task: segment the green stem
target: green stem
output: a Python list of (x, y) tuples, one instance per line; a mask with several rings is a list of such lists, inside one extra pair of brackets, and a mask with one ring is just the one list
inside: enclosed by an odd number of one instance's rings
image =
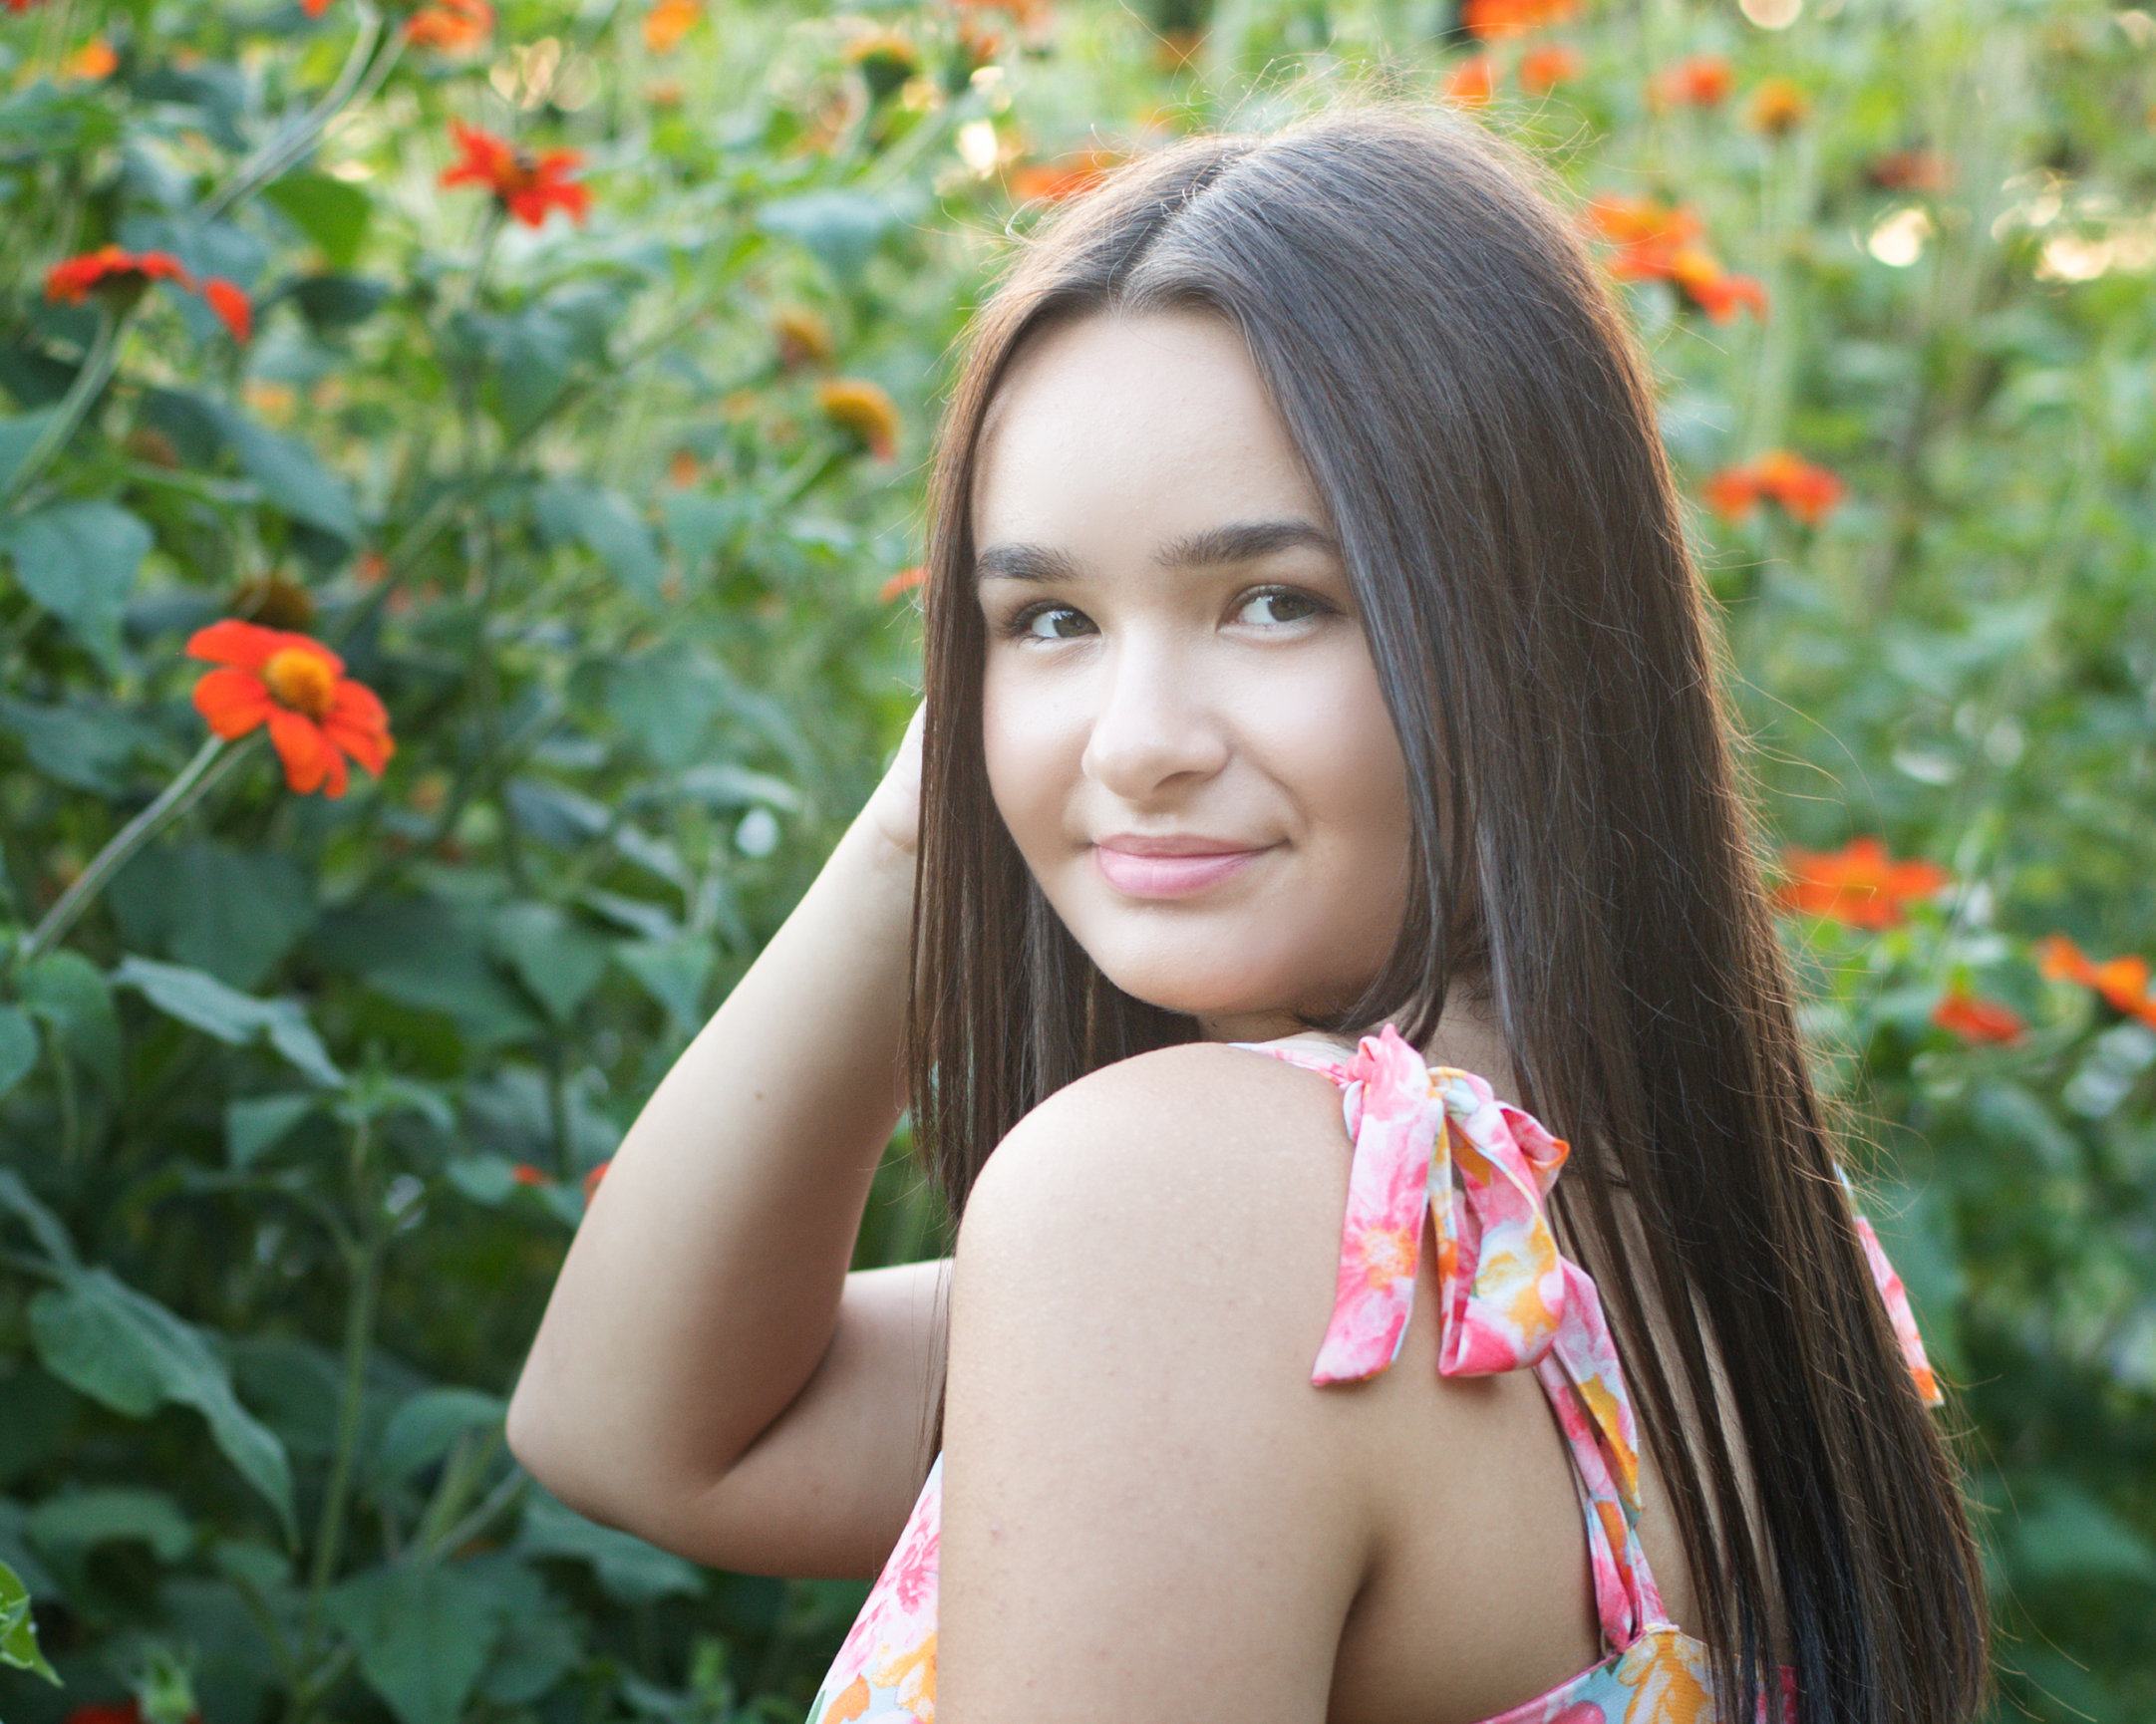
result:
[(110, 306), (101, 304), (99, 326), (90, 348), (67, 391), (43, 431), (0, 491), (0, 503), (16, 497), (66, 443), (109, 381), (116, 364), (125, 314), (116, 314)]
[(224, 739), (212, 735), (161, 793), (112, 837), (18, 948), (17, 963), (28, 963), (58, 944), (112, 876), (164, 826), (184, 812), (256, 744), (257, 737), (231, 752), (215, 772), (210, 769), (225, 746)]
[[(196, 219), (206, 224), (274, 178), (315, 144), (332, 120), (355, 99), (363, 100), (379, 88), (397, 58), (402, 38), (397, 38), (377, 62), (374, 57), (382, 35), (382, 16), (362, 0), (360, 27), (344, 67), (322, 100), (236, 170), (230, 180), (196, 209)], [(376, 69), (363, 92), (360, 87), (372, 61)]]
[(351, 1278), (346, 1314), (337, 1433), (310, 1564), (307, 1606), (299, 1662), (303, 1669), (310, 1663), (319, 1640), (324, 1597), (337, 1573), (364, 1408), (367, 1363), (372, 1346), (383, 1265), (389, 1238), (380, 1202), (371, 1194), (365, 1177), (370, 1132), (365, 1114), (354, 1123), (351, 1157), (353, 1191), (363, 1218), (362, 1234), (348, 1257)]

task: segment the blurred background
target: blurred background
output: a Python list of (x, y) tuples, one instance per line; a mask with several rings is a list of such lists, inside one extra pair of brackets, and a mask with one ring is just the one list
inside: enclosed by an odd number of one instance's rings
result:
[[(1119, 158), (1207, 127), (1267, 128), (1349, 90), (1453, 102), (1543, 157), (1621, 288), (1660, 377), (1663, 422), (1729, 646), (1729, 677), (1820, 1064), (1952, 1400), (1997, 1588), (2002, 1718), (2156, 1720), (2156, 604), (2155, 17), (2084, 0), (1019, 0), (808, 8), (783, 0), (4, 0), (0, 22), (0, 1715), (10, 1724), (694, 1724), (798, 1719), (864, 1587), (712, 1574), (576, 1518), (526, 1481), (501, 1446), (501, 1403), (590, 1188), (651, 1087), (785, 913), (876, 775), (912, 705), (922, 478), (950, 343), (1021, 232)], [(900, 1134), (866, 1220), (863, 1265), (934, 1252), (942, 1228)]]

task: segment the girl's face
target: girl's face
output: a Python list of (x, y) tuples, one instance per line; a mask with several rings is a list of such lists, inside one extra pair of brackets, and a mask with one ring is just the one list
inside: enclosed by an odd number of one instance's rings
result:
[(1385, 964), (1405, 911), (1410, 837), (1403, 762), (1330, 523), (1238, 334), (1197, 313), (1088, 317), (1036, 336), (1016, 359), (985, 423), (972, 515), (980, 602), (987, 624), (983, 741), (992, 794), (1022, 856), (1072, 935), (1113, 984), (1144, 1002), (1194, 1015), (1214, 1038), (1256, 1039), (1291, 1032), (1295, 1014), (1343, 1006)]

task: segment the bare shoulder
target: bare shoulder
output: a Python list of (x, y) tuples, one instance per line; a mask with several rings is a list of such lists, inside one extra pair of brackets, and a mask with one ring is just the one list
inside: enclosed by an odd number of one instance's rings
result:
[(1309, 1374), (1331, 1313), (1352, 1147), (1342, 1124), (1338, 1091), (1326, 1078), (1244, 1050), (1200, 1044), (1148, 1053), (1088, 1075), (1032, 1112), (995, 1151), (969, 1199), (957, 1242), (952, 1298), (952, 1377), (946, 1429), (956, 1451), (968, 1426), (1044, 1442), (1048, 1428), (1067, 1428), (1085, 1451), (1072, 1465), (1116, 1452), (1157, 1457), (1164, 1442), (1226, 1459), (1252, 1430), (1270, 1433), (1252, 1464), (1274, 1468), (1281, 1483), (1318, 1471), (1345, 1485), (1359, 1470), (1340, 1440), (1349, 1402), (1313, 1392)]
[[(1309, 1371), (1329, 1317), (1350, 1156), (1336, 1089), (1325, 1078), (1240, 1049), (1190, 1045), (1147, 1054), (1088, 1075), (1028, 1115), (991, 1156), (963, 1217), (954, 1267), (942, 1545), (943, 1617), (937, 1677), (955, 1715), (1017, 1716), (1030, 1694), (1083, 1692), (1091, 1709), (1132, 1716), (1322, 1717), (1341, 1627), (1369, 1570), (1373, 1537), (1367, 1407), (1311, 1389)], [(1086, 1656), (1066, 1673), (1055, 1662), (1066, 1651)], [(1038, 1624), (1059, 1625), (1045, 1648)]]
[[(1193, 1043), (1146, 1053), (1098, 1070), (1056, 1093), (1023, 1119), (991, 1156), (968, 1203), (960, 1244), (990, 1250), (1008, 1232), (1024, 1240), (1032, 1253), (1054, 1252), (1060, 1240), (1083, 1249), (1101, 1272), (1136, 1265), (1099, 1263), (1100, 1251), (1136, 1259), (1170, 1238), (1194, 1247), (1193, 1232), (1232, 1244), (1238, 1258), (1303, 1241), (1325, 1262), (1336, 1248), (1350, 1157), (1338, 1090), (1327, 1078), (1275, 1059), (1218, 1043)], [(1331, 1275), (1321, 1272), (1314, 1290), (1322, 1304), (1331, 1294)]]

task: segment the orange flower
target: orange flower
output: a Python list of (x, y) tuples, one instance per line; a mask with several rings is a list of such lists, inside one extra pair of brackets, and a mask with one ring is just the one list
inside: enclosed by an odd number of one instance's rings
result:
[(854, 379), (833, 379), (818, 386), (817, 402), (828, 422), (857, 437), (877, 459), (893, 458), (902, 422), (896, 406), (882, 389), (869, 381)]
[(780, 365), (787, 370), (796, 370), (812, 364), (819, 366), (830, 363), (835, 351), (830, 329), (826, 321), (816, 313), (803, 307), (794, 306), (780, 309), (772, 318), (771, 328)]
[(1701, 55), (1687, 58), (1666, 69), (1655, 82), (1652, 94), (1667, 102), (1683, 106), (1713, 107), (1727, 99), (1732, 87), (1732, 76), (1728, 61), (1718, 56)]
[(511, 1169), (511, 1178), (517, 1184), (534, 1188), (548, 1187), (552, 1182), (549, 1176), (532, 1164), (520, 1162), (513, 1165)]
[(693, 450), (687, 447), (678, 447), (670, 457), (667, 466), (668, 482), (677, 488), (686, 488), (695, 485), (701, 476), (701, 463)]
[(1740, 306), (1748, 306), (1759, 317), (1766, 315), (1765, 290), (1754, 278), (1728, 273), (1699, 241), (1701, 225), (1696, 213), (1687, 206), (1671, 206), (1651, 197), (1604, 197), (1590, 202), (1587, 219), (1598, 234), (1616, 248), (1609, 262), (1612, 273), (1622, 280), (1670, 280), (1715, 322), (1727, 322)]
[(916, 565), (895, 574), (885, 581), (879, 589), (877, 597), (880, 602), (888, 603), (921, 586), (926, 579), (927, 571), (925, 565)]
[(96, 36), (67, 58), (62, 67), (62, 74), (69, 78), (92, 82), (102, 81), (118, 69), (118, 55), (103, 36)]
[(2122, 956), (2099, 963), (2091, 962), (2065, 935), (2053, 934), (2036, 945), (2040, 973), (2047, 980), (2067, 980), (2092, 990), (2121, 1012), (2156, 1026), (2156, 1000), (2150, 996), (2150, 965), (2139, 956)]
[(483, 45), (495, 26), (495, 12), (488, 0), (436, 0), (415, 12), (405, 24), (406, 39), (414, 45), (446, 52), (466, 53)]
[(1742, 519), (1761, 498), (1772, 499), (1792, 517), (1808, 525), (1816, 525), (1838, 506), (1846, 491), (1842, 481), (1829, 470), (1806, 461), (1787, 450), (1777, 448), (1744, 465), (1723, 469), (1706, 482), (1702, 493), (1709, 506), (1728, 519)]
[(1773, 137), (1785, 136), (1805, 119), (1811, 106), (1809, 98), (1801, 86), (1788, 78), (1769, 78), (1756, 87), (1749, 102), (1748, 116), (1751, 126)]
[(1960, 988), (1953, 988), (1944, 996), (1932, 1013), (1932, 1021), (1974, 1044), (1987, 1043), (2012, 1045), (2023, 1039), (2026, 1025), (2018, 1014), (2000, 1003), (1975, 996)]
[(604, 1179), (611, 1164), (611, 1158), (594, 1165), (582, 1178), (582, 1192), (587, 1205), (591, 1202)]
[(215, 734), (230, 739), (245, 735), (266, 722), (292, 791), (305, 794), (321, 788), (332, 797), (343, 795), (348, 783), (347, 755), (379, 778), (394, 750), (387, 713), (373, 691), (343, 675), (344, 663), (333, 651), (308, 637), (227, 618), (197, 631), (187, 642), (186, 655), (221, 666), (197, 680), (192, 703)]
[(303, 11), (310, 18), (320, 17), (328, 8), (331, 0), (299, 0)]
[(1750, 309), (1756, 318), (1764, 319), (1768, 307), (1763, 285), (1754, 277), (1727, 272), (1707, 254), (1692, 253), (1679, 256), (1673, 277), (1713, 323), (1729, 323), (1740, 307)]
[(1487, 41), (1522, 35), (1542, 26), (1570, 16), (1577, 8), (1577, 0), (1464, 0), (1461, 15), (1462, 26), (1478, 40)]
[(154, 279), (167, 279), (191, 289), (194, 280), (174, 256), (163, 251), (130, 252), (110, 243), (94, 252), (82, 254), (51, 266), (46, 277), (46, 297), (50, 301), (80, 305), (90, 293), (110, 294), (124, 304), (132, 304)]
[(542, 226), (549, 208), (559, 206), (573, 220), (582, 221), (589, 207), (588, 188), (566, 176), (583, 159), (578, 151), (566, 149), (535, 156), (486, 132), (451, 121), (452, 133), (464, 155), (441, 175), (441, 185), (475, 184), (488, 188), (505, 211), (532, 228)]
[(1559, 44), (1549, 44), (1530, 50), (1523, 55), (1518, 66), (1517, 77), (1522, 90), (1535, 95), (1546, 94), (1560, 84), (1572, 81), (1580, 75), (1583, 65), (1580, 55), (1571, 47)]
[(957, 33), (957, 43), (965, 69), (969, 72), (996, 61), (1003, 51), (1004, 43), (1000, 33), (980, 23), (972, 15), (960, 18)]
[(1792, 877), (1776, 894), (1781, 907), (1862, 928), (1880, 929), (1896, 925), (1903, 919), (1906, 901), (1930, 896), (1951, 882), (1952, 876), (1940, 866), (1925, 860), (1892, 861), (1878, 837), (1860, 836), (1838, 853), (1813, 853), (1791, 847), (1783, 855)]
[(1021, 201), (1064, 202), (1092, 188), (1105, 174), (1125, 158), (1118, 152), (1094, 147), (1065, 155), (1050, 163), (1025, 164), (1014, 169), (1007, 178), (1010, 191)]
[(212, 310), (224, 324), (237, 345), (245, 345), (252, 337), (252, 307), (248, 295), (235, 284), (222, 278), (210, 278), (202, 284), (202, 294)]
[(1488, 54), (1478, 54), (1455, 65), (1447, 74), (1442, 85), (1442, 92), (1446, 100), (1459, 108), (1476, 109), (1488, 106), (1494, 94), (1494, 66)]
[(868, 28), (855, 35), (847, 44), (843, 54), (844, 62), (860, 71), (873, 100), (883, 100), (900, 90), (920, 69), (919, 52), (909, 38), (897, 30)]
[(642, 21), (642, 34), (648, 50), (656, 56), (671, 53), (702, 18), (703, 8), (699, 0), (657, 0)]

